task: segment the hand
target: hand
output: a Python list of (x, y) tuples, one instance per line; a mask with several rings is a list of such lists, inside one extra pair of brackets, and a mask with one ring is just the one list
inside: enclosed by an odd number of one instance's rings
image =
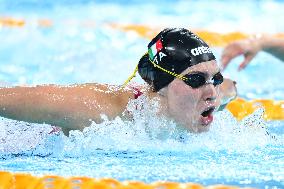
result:
[(258, 38), (252, 38), (254, 39), (250, 39), (238, 41), (231, 43), (225, 47), (222, 53), (221, 58), (221, 62), (223, 69), (225, 69), (231, 60), (236, 57), (240, 55), (244, 55), (244, 59), (240, 64), (238, 68), (239, 71), (245, 68), (249, 63), (256, 55), (261, 49), (260, 40), (259, 42)]
[(221, 102), (220, 106), (218, 110), (219, 111), (224, 109), (228, 103), (237, 97), (237, 93), (236, 82), (230, 79), (224, 78), (224, 80), (222, 84), (220, 85), (219, 92), (219, 97)]

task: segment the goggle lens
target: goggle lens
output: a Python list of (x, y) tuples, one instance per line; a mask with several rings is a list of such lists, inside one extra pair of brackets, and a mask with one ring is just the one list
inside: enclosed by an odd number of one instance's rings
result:
[(218, 73), (214, 75), (212, 79), (213, 81), (213, 85), (216, 86), (221, 84), (222, 82), (223, 84), (223, 76), (219, 71)]
[(221, 73), (219, 72), (213, 76), (212, 81), (213, 82), (207, 82), (206, 79), (205, 75), (197, 73), (193, 74), (188, 74), (183, 77), (185, 77), (188, 79), (184, 80), (185, 83), (193, 88), (198, 88), (208, 83), (212, 83), (215, 86), (220, 85), (223, 81), (223, 77)]

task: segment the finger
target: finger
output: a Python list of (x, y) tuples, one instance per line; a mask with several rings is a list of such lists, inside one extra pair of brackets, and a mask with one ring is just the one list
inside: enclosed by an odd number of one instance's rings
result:
[(254, 56), (252, 55), (248, 55), (250, 56), (246, 56), (244, 61), (239, 65), (238, 70), (239, 71), (243, 70), (246, 66), (250, 63)]
[(223, 70), (226, 68), (231, 59), (229, 57), (225, 56), (224, 55), (221, 59), (221, 66)]
[(224, 69), (225, 68), (226, 68), (230, 61), (237, 56), (237, 54), (228, 48), (224, 50), (222, 55), (221, 56), (221, 63)]
[(229, 45), (223, 50), (223, 52), (221, 56), (221, 67), (222, 65), (223, 69), (225, 69), (232, 59), (233, 59), (238, 56), (242, 54), (244, 54), (244, 52), (243, 48), (240, 47), (240, 45), (234, 43)]
[(230, 53), (232, 54), (224, 55), (221, 57), (221, 65), (224, 70), (232, 60), (233, 59), (239, 55), (241, 54), (238, 53)]

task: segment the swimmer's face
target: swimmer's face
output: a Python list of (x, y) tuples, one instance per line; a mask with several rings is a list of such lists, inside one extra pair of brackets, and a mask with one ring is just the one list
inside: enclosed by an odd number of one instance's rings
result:
[[(193, 88), (180, 79), (176, 78), (166, 88), (166, 95), (168, 103), (168, 107), (167, 107), (169, 115), (179, 123), (187, 129), (192, 132), (201, 132), (208, 131), (210, 124), (213, 120), (213, 111), (217, 109), (220, 105), (219, 90), (220, 85), (215, 86), (211, 83), (207, 83), (197, 88)], [(207, 80), (211, 80), (220, 70), (215, 60), (204, 62), (188, 68), (180, 74), (183, 75), (194, 73), (203, 73), (206, 79)]]

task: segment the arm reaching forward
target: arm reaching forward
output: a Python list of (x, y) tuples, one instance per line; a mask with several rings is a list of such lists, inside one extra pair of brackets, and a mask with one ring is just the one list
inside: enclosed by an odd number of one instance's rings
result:
[(243, 70), (246, 66), (256, 55), (260, 50), (267, 52), (283, 61), (284, 61), (284, 39), (282, 38), (264, 35), (265, 36), (261, 36), (244, 40), (238, 41), (231, 43), (225, 47), (221, 57), (221, 61), (223, 68), (226, 68), (232, 59), (240, 55), (244, 55), (244, 60), (240, 63), (239, 70)]
[(129, 98), (133, 98), (133, 92), (117, 89), (111, 90), (109, 86), (96, 84), (83, 84), (85, 85), (61, 86), (51, 85), (31, 87), (25, 87), (3, 88), (0, 89), (0, 116), (17, 120), (38, 123), (45, 123), (61, 127), (65, 131), (72, 129), (81, 129), (90, 125), (91, 121), (101, 122), (100, 114), (106, 114), (110, 119), (122, 114), (128, 102)]
[[(99, 123), (102, 121), (100, 115), (103, 114), (107, 115), (110, 120), (117, 116), (121, 116), (125, 110), (129, 100), (135, 98), (135, 92), (129, 88), (122, 89), (112, 86), (97, 84), (83, 84), (85, 85), (62, 86), (50, 85), (31, 87), (0, 88), (0, 116), (17, 120), (38, 123), (45, 123), (61, 127), (65, 134), (67, 134), (69, 130), (80, 129), (90, 125), (92, 121)], [(236, 96), (236, 90), (235, 83), (231, 80), (225, 79), (223, 84), (221, 85), (220, 96), (223, 106), (223, 107)], [(126, 116), (131, 116), (126, 113)], [(158, 95), (156, 92), (154, 96)]]

